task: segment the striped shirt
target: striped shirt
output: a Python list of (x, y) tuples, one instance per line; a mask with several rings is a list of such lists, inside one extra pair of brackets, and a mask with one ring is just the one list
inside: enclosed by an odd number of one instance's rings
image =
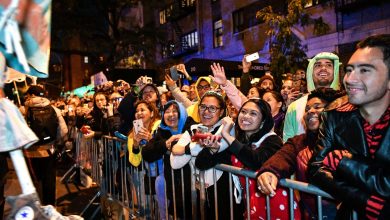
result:
[(376, 157), (375, 156), (375, 153), (379, 147), (382, 141), (382, 140), (386, 133), (390, 123), (390, 105), (385, 112), (378, 121), (377, 120), (374, 124), (370, 125), (369, 122), (363, 119), (363, 126), (366, 139), (367, 142), (369, 147), (369, 151), (372, 158)]

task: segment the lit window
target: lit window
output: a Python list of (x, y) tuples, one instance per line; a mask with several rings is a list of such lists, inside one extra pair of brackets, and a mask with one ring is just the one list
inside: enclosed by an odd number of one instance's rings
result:
[(165, 10), (161, 11), (159, 13), (160, 17), (159, 15), (160, 19), (160, 24), (165, 24), (166, 22), (166, 17)]
[(84, 63), (88, 64), (87, 63), (89, 62), (89, 58), (90, 57), (86, 56), (84, 58)]
[(221, 19), (214, 22), (214, 38), (213, 36), (214, 42), (214, 48), (223, 46), (223, 24)]
[(196, 31), (189, 33), (181, 37), (181, 39), (182, 49), (185, 50), (199, 46), (198, 45), (198, 36), (197, 31)]
[(183, 8), (188, 7), (193, 7), (195, 4), (196, 0), (181, 0), (181, 5)]

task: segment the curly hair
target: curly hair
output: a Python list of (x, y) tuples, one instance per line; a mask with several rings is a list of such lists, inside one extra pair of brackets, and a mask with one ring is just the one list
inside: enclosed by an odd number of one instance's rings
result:
[(318, 88), (314, 90), (308, 95), (308, 99), (306, 100), (309, 100), (316, 97), (325, 101), (328, 103), (330, 103), (338, 98), (343, 96), (346, 94), (345, 91), (337, 90), (335, 90), (331, 88)]

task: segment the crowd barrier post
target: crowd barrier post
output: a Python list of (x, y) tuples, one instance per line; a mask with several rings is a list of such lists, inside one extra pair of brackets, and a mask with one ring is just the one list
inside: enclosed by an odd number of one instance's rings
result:
[[(100, 196), (108, 196), (119, 203), (124, 209), (128, 210), (132, 218), (147, 219), (161, 219), (160, 213), (152, 193), (153, 189), (151, 178), (152, 175), (150, 166), (143, 162), (137, 168), (129, 165), (127, 154), (127, 147), (126, 143), (116, 138), (104, 136), (102, 140), (87, 140), (80, 138), (76, 144), (78, 154), (77, 161), (77, 165), (81, 167), (90, 163), (92, 164), (91, 171), (92, 180), (101, 188), (91, 202)], [(191, 171), (191, 199), (185, 197), (184, 174), (182, 168), (180, 172), (181, 186), (175, 185), (175, 171), (171, 170), (172, 178), (172, 185), (168, 186), (165, 181), (164, 186), (166, 219), (178, 219), (178, 206), (176, 198), (180, 189), (182, 196), (182, 203), (184, 218), (191, 214), (193, 219), (205, 219), (206, 192), (205, 171), (195, 172), (195, 168), (193, 163), (189, 163)], [(313, 185), (290, 179), (280, 179), (279, 186), (288, 188), (289, 202), (289, 219), (294, 219), (294, 199), (294, 192), (297, 191), (308, 193), (314, 195), (317, 203), (317, 213), (319, 219), (323, 219), (322, 198), (333, 199), (330, 195)], [(233, 175), (244, 176), (246, 184), (245, 191), (247, 196), (249, 193), (249, 178), (256, 178), (256, 172), (224, 164), (218, 164), (214, 168), (221, 171), (228, 173), (229, 181), (229, 203), (231, 208), (234, 201), (233, 194)], [(218, 219), (219, 213), (226, 210), (218, 210), (218, 184), (216, 179), (216, 169), (213, 173), (214, 185), (215, 219)], [(270, 207), (270, 197), (266, 195), (266, 218), (271, 220), (272, 214)], [(250, 219), (250, 196), (245, 197), (247, 219)], [(167, 194), (167, 187), (172, 187), (173, 198), (172, 201), (168, 201)], [(186, 202), (191, 202), (192, 213), (185, 213)], [(173, 216), (169, 217), (168, 210), (168, 204), (173, 204)], [(229, 210), (232, 220), (234, 215), (233, 208)], [(158, 175), (158, 167), (155, 166), (156, 179)], [(146, 195), (146, 191), (145, 187), (149, 187), (148, 191), (150, 195)], [(358, 219), (355, 211), (352, 219)], [(145, 178), (148, 178), (148, 184), (145, 185)]]

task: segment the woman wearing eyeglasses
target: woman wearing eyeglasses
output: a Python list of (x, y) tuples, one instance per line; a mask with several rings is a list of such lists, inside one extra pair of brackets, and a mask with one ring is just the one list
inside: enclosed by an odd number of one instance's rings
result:
[[(230, 146), (226, 152), (231, 154), (231, 161), (233, 165), (242, 168), (257, 171), (262, 165), (266, 161), (282, 147), (282, 139), (273, 132), (274, 123), (269, 104), (265, 101), (258, 98), (253, 98), (248, 100), (244, 103), (239, 111), (235, 125), (231, 117), (225, 117), (222, 122), (223, 126), (221, 134)], [(250, 196), (250, 219), (266, 219), (266, 204), (264, 195), (260, 193), (256, 187), (256, 179), (249, 179), (249, 186), (250, 194), (243, 197)], [(287, 190), (279, 188), (270, 200), (272, 219), (289, 219)], [(196, 161), (196, 165), (206, 164), (207, 160), (209, 164), (222, 163), (217, 156), (218, 154), (213, 155), (204, 153), (203, 161)], [(294, 213), (295, 219), (300, 219), (300, 212), (297, 203), (294, 201)], [(243, 189), (245, 189), (246, 179), (240, 176), (240, 182)], [(231, 135), (231, 130), (234, 126), (235, 132), (235, 136)], [(243, 214), (247, 219), (247, 211)]]
[[(209, 91), (204, 94), (199, 103), (198, 111), (200, 118), (200, 123), (192, 125), (189, 129), (184, 132), (177, 144), (173, 146), (171, 157), (171, 165), (173, 169), (179, 169), (189, 162), (193, 166), (196, 158), (200, 152), (204, 149), (212, 151), (215, 153), (225, 150), (228, 146), (227, 142), (221, 138), (221, 130), (222, 132), (221, 120), (225, 115), (225, 104), (221, 95), (213, 91)], [(215, 170), (216, 174), (218, 200), (218, 219), (230, 219), (230, 212), (226, 211), (231, 209), (228, 202), (229, 200), (229, 183), (228, 174), (221, 171)], [(213, 176), (214, 168), (205, 170), (205, 178), (206, 198), (205, 207), (202, 208), (205, 212), (206, 219), (215, 219), (214, 190), (214, 178)], [(228, 163), (230, 159), (226, 154), (225, 157), (219, 159), (227, 163)], [(196, 181), (199, 181), (199, 169), (195, 168)], [(204, 136), (198, 136), (200, 132)]]
[[(199, 77), (194, 86), (194, 91), (196, 95), (196, 98), (192, 99), (187, 98), (180, 90), (176, 85), (176, 81), (173, 80), (169, 75), (165, 75), (165, 80), (169, 89), (172, 93), (172, 94), (175, 99), (176, 100), (180, 102), (187, 108), (187, 112), (189, 116), (193, 118), (195, 122), (200, 122), (198, 111), (199, 102), (201, 98), (206, 92), (211, 90), (211, 81), (210, 77)], [(190, 94), (192, 94), (192, 90), (191, 89)]]

